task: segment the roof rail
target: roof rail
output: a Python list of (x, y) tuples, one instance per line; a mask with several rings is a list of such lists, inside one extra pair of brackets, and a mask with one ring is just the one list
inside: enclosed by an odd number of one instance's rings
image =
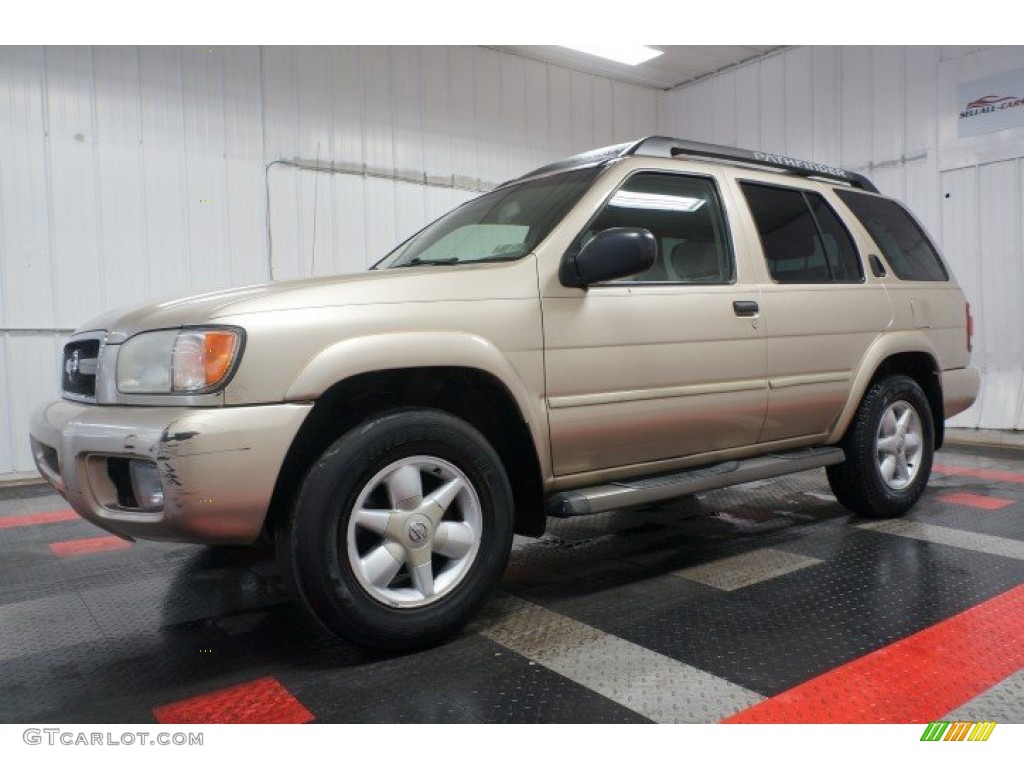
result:
[[(640, 142), (629, 142), (600, 148), (588, 151), (559, 160), (531, 171), (516, 179), (518, 181), (541, 176), (560, 171), (605, 163), (625, 156), (630, 153)], [(506, 182), (498, 186), (504, 186), (512, 182)]]
[(659, 136), (649, 136), (634, 142), (615, 145), (593, 150), (554, 162), (525, 174), (518, 180), (523, 180), (573, 168), (597, 165), (632, 155), (675, 158), (685, 156), (720, 160), (747, 165), (770, 168), (805, 177), (816, 177), (847, 183), (853, 187), (872, 192), (879, 192), (874, 184), (863, 175), (837, 167), (794, 158), (783, 155)]
[(635, 142), (623, 155), (674, 157), (684, 156), (703, 157), (771, 168), (806, 177), (818, 177), (847, 183), (854, 187), (871, 192), (879, 192), (874, 184), (863, 175), (837, 167), (794, 158), (784, 155), (671, 138), (660, 136), (650, 136)]

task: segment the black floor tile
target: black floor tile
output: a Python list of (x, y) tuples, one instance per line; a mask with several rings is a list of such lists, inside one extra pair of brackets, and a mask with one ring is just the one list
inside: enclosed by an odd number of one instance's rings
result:
[[(640, 715), (469, 630), (436, 648), (416, 654), (390, 656), (363, 651), (308, 626), (285, 593), (274, 563), (259, 555), (208, 547), (138, 543), (129, 549), (58, 560), (48, 547), (55, 542), (106, 535), (83, 521), (0, 529), (0, 722), (153, 722), (152, 708), (267, 676), (276, 678), (322, 722), (642, 722)], [(518, 543), (502, 583), (503, 591), (769, 696), (932, 624), (1024, 582), (1024, 561), (864, 530), (832, 497), (822, 470), (710, 493), (643, 510), (626, 510), (583, 519), (552, 522), (545, 539)], [(1024, 539), (1024, 485), (938, 475), (910, 520), (1016, 540)], [(816, 558), (822, 563), (728, 592), (679, 576), (677, 570), (765, 548)], [(66, 503), (41, 485), (0, 489), (0, 515), (66, 507)], [(943, 451), (938, 460), (949, 464), (1021, 467), (1024, 454), (963, 449)], [(1015, 499), (1017, 504), (998, 511), (975, 510), (938, 501), (952, 491)]]
[(832, 543), (806, 539), (803, 546), (783, 547), (812, 557), (830, 557), (825, 563), (738, 590), (689, 602), (642, 622), (620, 622), (615, 625), (595, 626), (766, 695), (775, 694), (962, 611), (1024, 582), (1024, 562), (866, 531), (845, 535), (837, 552)]

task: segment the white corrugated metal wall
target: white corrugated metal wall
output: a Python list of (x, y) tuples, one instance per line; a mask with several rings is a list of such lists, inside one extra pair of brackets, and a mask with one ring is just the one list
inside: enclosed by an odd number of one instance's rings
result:
[(1011, 158), (993, 162), (941, 162), (941, 124), (951, 107), (941, 73), (974, 57), (995, 57), (1002, 71), (1024, 67), (1024, 46), (985, 51), (965, 47), (796, 47), (663, 94), (659, 130), (671, 135), (767, 150), (839, 165), (868, 174), (884, 192), (906, 201), (937, 239), (971, 302), (976, 324), (973, 364), (983, 371), (982, 395), (974, 407), (951, 421), (953, 426), (1024, 430), (1024, 215), (1024, 142), (1008, 147), (1005, 135), (991, 134), (980, 142), (977, 155), (985, 155), (986, 145)]
[[(664, 94), (483, 48), (134, 48), (0, 47), (0, 477), (31, 471), (25, 422), (34, 403), (55, 393), (57, 353), (68, 330), (104, 309), (161, 295), (285, 277), (358, 270), (417, 227), (475, 192), (556, 157), (654, 132), (787, 152), (868, 172), (883, 190), (906, 200), (940, 241), (974, 307), (977, 323), (975, 362), (985, 372), (982, 399), (956, 425), (1024, 429), (1024, 262), (1021, 211), (1024, 146), (1015, 159), (939, 170), (939, 72), (945, 62), (974, 55), (974, 48), (917, 47), (798, 47)], [(1007, 67), (1024, 65), (1024, 48), (1002, 50)]]
[(254, 282), (274, 278), (358, 270), (433, 217), (478, 191), (550, 160), (578, 151), (655, 132), (659, 92), (482, 48), (463, 47), (309, 48), (0, 47), (0, 479), (31, 471), (26, 419), (35, 403), (55, 395), (58, 352), (67, 331), (103, 310), (156, 296)]

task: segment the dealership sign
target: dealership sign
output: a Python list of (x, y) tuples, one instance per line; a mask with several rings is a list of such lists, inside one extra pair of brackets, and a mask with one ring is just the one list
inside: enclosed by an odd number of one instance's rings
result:
[(958, 118), (958, 137), (962, 138), (1024, 126), (1024, 68), (958, 84), (959, 113)]

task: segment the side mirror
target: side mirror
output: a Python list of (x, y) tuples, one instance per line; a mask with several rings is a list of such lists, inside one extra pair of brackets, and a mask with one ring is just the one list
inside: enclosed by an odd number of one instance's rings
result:
[(623, 227), (606, 229), (598, 233), (574, 256), (567, 255), (560, 265), (559, 278), (563, 285), (574, 287), (586, 287), (592, 284), (623, 278), (643, 272), (651, 268), (657, 259), (658, 251), (657, 241), (648, 229)]

